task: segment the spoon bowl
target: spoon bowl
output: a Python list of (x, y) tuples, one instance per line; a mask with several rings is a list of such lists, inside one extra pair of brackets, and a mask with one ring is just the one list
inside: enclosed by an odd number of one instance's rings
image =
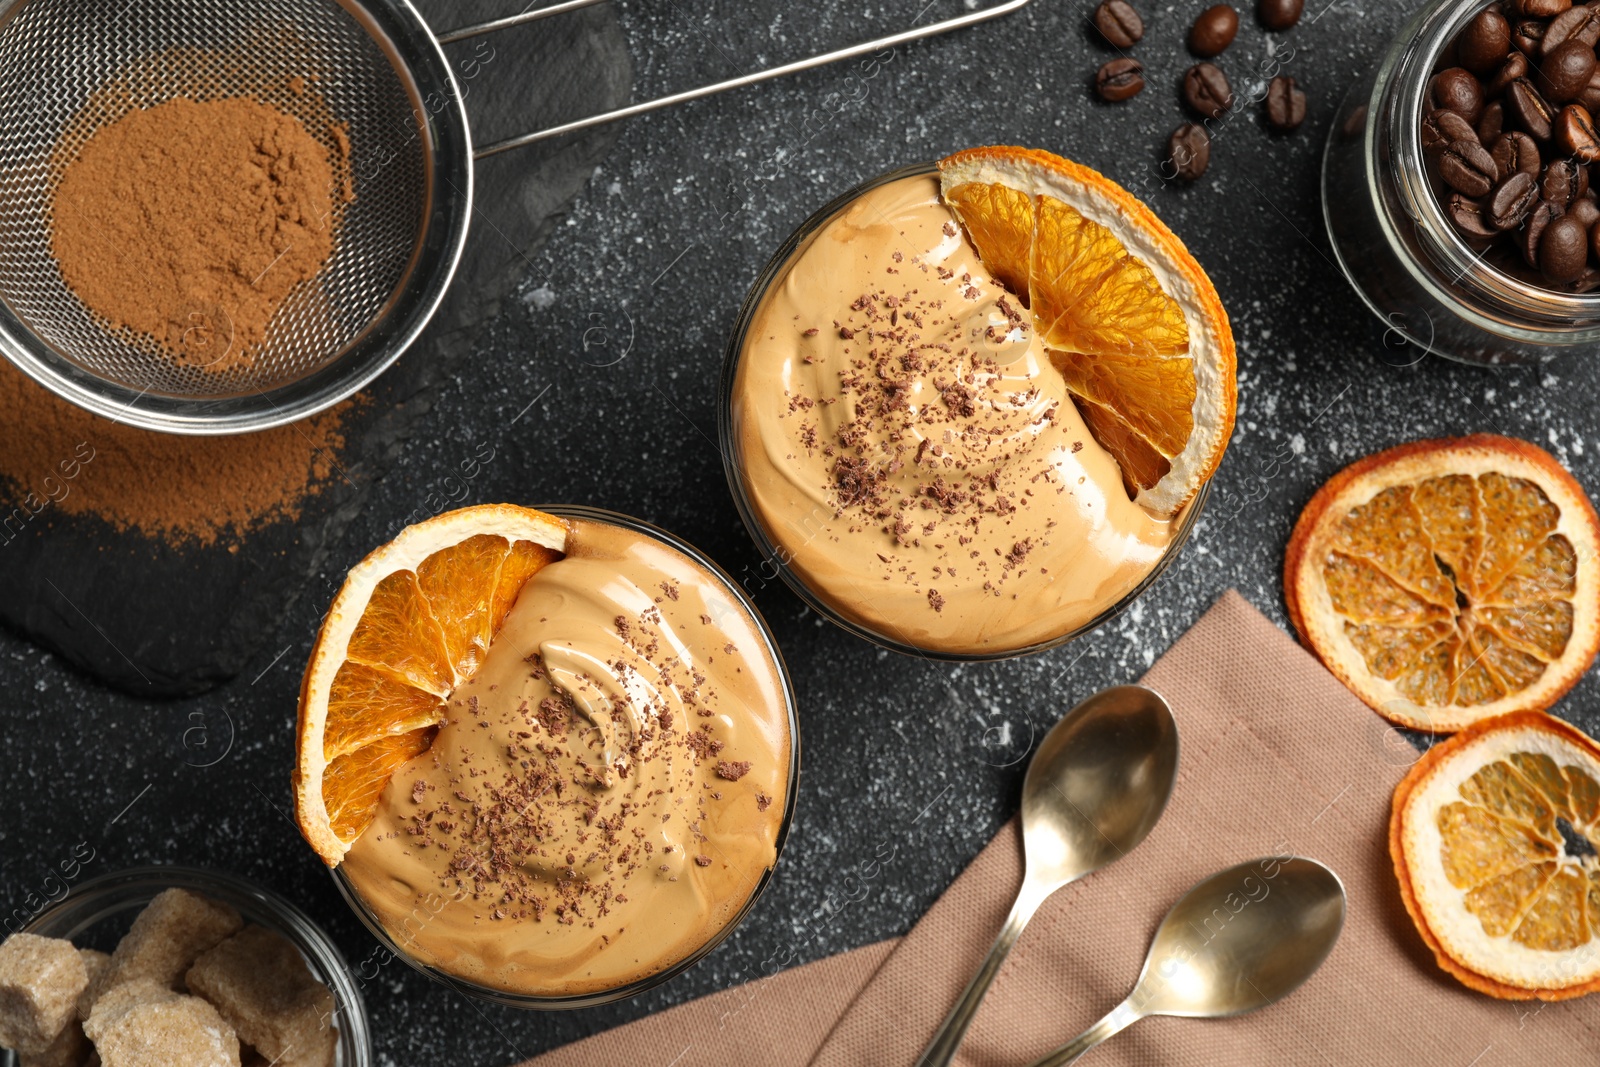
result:
[(1232, 867), (1198, 882), (1168, 913), (1158, 928), (1134, 991), (1122, 1004), (1078, 1037), (1030, 1067), (1058, 1067), (1074, 1062), (1084, 1053), (1140, 1019), (1153, 1015), (1220, 1019), (1250, 1012), (1281, 1000), (1306, 982), (1328, 957), (1341, 934), (1347, 898), (1338, 876), (1319, 862), (1297, 857), (1270, 857)]
[(1023, 884), (1015, 903), (990, 952), (918, 1062), (918, 1067), (941, 1067), (950, 1063), (986, 992), (1025, 925), (1047, 897), (1056, 890), (1121, 858), (1143, 841), (1161, 817), (1175, 782), (1179, 750), (1178, 727), (1164, 698), (1142, 686), (1123, 686), (1100, 691), (1073, 708), (1043, 739), (1024, 779), (1021, 818), (1026, 864)]

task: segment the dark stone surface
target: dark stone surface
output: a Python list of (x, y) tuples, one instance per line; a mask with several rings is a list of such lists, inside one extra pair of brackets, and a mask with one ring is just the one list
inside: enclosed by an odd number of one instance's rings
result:
[[(0, 667), (10, 771), (1, 785), (0, 878), (6, 909), (18, 907), (79, 840), (100, 850), (89, 874), (147, 861), (210, 864), (283, 890), (323, 921), (356, 965), (375, 950), (287, 819), (294, 700), (317, 614), (348, 567), (459, 478), (460, 463), (487, 448), (495, 455), (465, 489), (467, 501), (583, 502), (626, 511), (674, 530), (739, 574), (754, 575), (759, 561), (726, 493), (714, 437), (716, 378), (737, 305), (771, 250), (820, 203), (873, 173), (973, 144), (1014, 141), (1070, 154), (1141, 191), (1210, 269), (1232, 314), (1240, 348), (1240, 426), (1208, 512), (1179, 564), (1130, 612), (1073, 646), (1021, 662), (963, 668), (885, 654), (817, 620), (780, 584), (749, 583), (785, 649), (802, 703), (805, 767), (796, 824), (775, 884), (747, 924), (705, 962), (668, 986), (625, 1005), (552, 1016), (474, 1004), (389, 962), (365, 984), (382, 1064), (501, 1064), (721, 987), (907, 930), (1012, 811), (1029, 742), (1074, 701), (1101, 685), (1134, 679), (1230, 585), (1283, 626), (1279, 569), (1289, 526), (1317, 484), (1360, 454), (1420, 437), (1494, 429), (1546, 445), (1593, 491), (1600, 489), (1600, 432), (1590, 395), (1600, 375), (1582, 356), (1542, 367), (1484, 371), (1393, 350), (1332, 264), (1320, 217), (1317, 177), (1322, 138), (1343, 88), (1391, 38), (1403, 14), (1388, 3), (1315, 4), (1279, 45), (1296, 49), (1288, 69), (1311, 94), (1311, 117), (1297, 135), (1270, 136), (1253, 108), (1223, 130), (1207, 178), (1193, 188), (1161, 187), (1154, 168), (1169, 131), (1182, 120), (1174, 86), (1189, 62), (1181, 41), (1201, 3), (1142, 8), (1149, 30), (1139, 48), (1152, 88), (1123, 106), (1091, 101), (1087, 82), (1107, 54), (1087, 29), (1090, 0), (1035, 4), (1003, 23), (901, 50), (865, 83), (826, 70), (632, 122), (545, 247), (522, 268), (517, 301), (462, 340), (469, 348), (392, 468), (239, 679), (201, 699), (161, 704), (111, 693), (20, 638), (0, 637)], [(641, 95), (768, 64), (909, 22), (924, 0), (891, 0), (863, 22), (859, 6), (721, 2), (711, 5), (625, 5), (622, 10)], [(1259, 93), (1267, 38), (1250, 18), (1222, 60), (1238, 92)], [(1592, 731), (1600, 729), (1593, 675), (1557, 709)], [(894, 857), (848, 899), (843, 878), (860, 861), (889, 848)], [(1374, 717), (1374, 760), (1394, 758)], [(484, 165), (516, 172), (529, 159), (511, 154)], [(958, 0), (939, 0), (925, 17), (958, 13)]]

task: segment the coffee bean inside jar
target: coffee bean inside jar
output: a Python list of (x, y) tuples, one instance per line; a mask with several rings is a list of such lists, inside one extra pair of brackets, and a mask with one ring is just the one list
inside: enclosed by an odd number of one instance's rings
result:
[(1585, 292), (1600, 288), (1600, 200), (1592, 186), (1590, 166), (1600, 162), (1600, 140), (1594, 109), (1600, 102), (1600, 0), (1576, 5), (1569, 0), (1516, 0), (1486, 6), (1459, 32), (1427, 85), (1420, 140), (1439, 203), (1458, 234), (1493, 267), (1529, 282), (1560, 292)]

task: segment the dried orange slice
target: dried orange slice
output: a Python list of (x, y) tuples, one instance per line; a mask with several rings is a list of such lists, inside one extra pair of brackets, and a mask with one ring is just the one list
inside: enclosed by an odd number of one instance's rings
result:
[(1471, 988), (1502, 999), (1563, 1000), (1600, 989), (1600, 745), (1570, 725), (1538, 712), (1519, 712), (1483, 721), (1430, 749), (1395, 789), (1390, 826), (1390, 850), (1406, 908), (1442, 968)]
[(1358, 461), (1329, 480), (1304, 508), (1287, 548), (1284, 582), (1289, 615), (1302, 640), (1344, 684), (1387, 719), (1415, 729), (1447, 733), (1501, 713), (1547, 709), (1581, 677), (1600, 647), (1600, 523), (1584, 490), (1554, 458), (1533, 444), (1493, 435), (1410, 443)]
[(545, 513), (508, 505), (488, 505), (454, 511), (410, 527), (352, 569), (322, 624), (302, 685), (297, 732), (297, 762), (293, 778), (297, 820), (303, 834), (327, 865), (336, 867), (374, 816), (383, 789), (398, 767), (430, 747), (451, 693), (473, 674), (525, 582), (542, 567), (562, 557), (568, 532), (564, 522)]
[(1035, 325), (1096, 440), (1119, 461), (1128, 493), (1155, 514), (1175, 515), (1216, 471), (1232, 433), (1236, 407), (1236, 355), (1229, 321), (1211, 281), (1179, 239), (1134, 195), (1093, 170), (1043, 151), (991, 146), (961, 152), (940, 162), (944, 200), (957, 216), (990, 272), (1030, 307)]

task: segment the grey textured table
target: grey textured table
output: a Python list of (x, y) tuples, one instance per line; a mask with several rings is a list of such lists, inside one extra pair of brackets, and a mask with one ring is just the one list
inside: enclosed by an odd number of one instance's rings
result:
[[(1492, 429), (1548, 446), (1594, 492), (1600, 489), (1600, 422), (1588, 393), (1600, 375), (1580, 357), (1542, 367), (1485, 372), (1394, 349), (1334, 268), (1321, 223), (1317, 181), (1323, 135), (1339, 95), (1400, 26), (1402, 4), (1311, 0), (1303, 24), (1275, 42), (1280, 59), (1311, 93), (1311, 119), (1297, 135), (1270, 137), (1254, 109), (1223, 129), (1208, 178), (1192, 188), (1161, 187), (1157, 151), (1180, 118), (1174, 85), (1189, 62), (1180, 43), (1201, 2), (1144, 4), (1149, 90), (1114, 108), (1091, 101), (1085, 86), (1107, 54), (1085, 30), (1090, 0), (1039, 0), (1018, 17), (895, 52), (869, 80), (836, 68), (634, 121), (525, 273), (520, 302), (483, 328), (411, 443), (279, 629), (236, 682), (191, 702), (147, 702), (109, 692), (13, 634), (0, 634), (0, 695), (10, 771), (0, 783), (0, 896), (9, 912), (84, 840), (97, 850), (86, 876), (150, 861), (228, 868), (287, 893), (326, 925), (355, 965), (376, 951), (286, 817), (295, 695), (317, 617), (343, 573), (485, 445), (495, 454), (468, 488), (467, 501), (584, 502), (632, 513), (680, 533), (748, 582), (784, 647), (802, 703), (804, 770), (795, 828), (774, 885), (746, 925), (704, 963), (657, 992), (622, 1005), (554, 1016), (471, 1003), (394, 963), (367, 966), (366, 992), (381, 1064), (499, 1065), (725, 986), (905, 931), (1011, 814), (1030, 741), (1081, 695), (1137, 676), (1230, 585), (1284, 626), (1279, 573), (1284, 542), (1299, 508), (1327, 475), (1366, 452), (1421, 437)], [(811, 616), (780, 583), (761, 584), (758, 558), (728, 499), (714, 435), (721, 350), (743, 292), (771, 251), (813, 208), (872, 173), (974, 144), (1009, 142), (1047, 147), (1097, 167), (1143, 194), (1210, 270), (1232, 315), (1240, 353), (1240, 424), (1209, 510), (1180, 562), (1129, 612), (1091, 636), (1055, 653), (993, 666), (950, 666), (882, 653)], [(760, 2), (622, 4), (641, 96), (755, 68), (910, 23), (924, 0)], [(1268, 60), (1268, 38), (1248, 16), (1224, 63), (1241, 92), (1261, 88), (1247, 73)], [(1600, 730), (1592, 675), (1558, 709), (1591, 731)], [(895, 856), (847, 900), (842, 876), (888, 845)], [(934, 0), (921, 18), (956, 14), (962, 0)], [(484, 165), (517, 168), (515, 153)]]

